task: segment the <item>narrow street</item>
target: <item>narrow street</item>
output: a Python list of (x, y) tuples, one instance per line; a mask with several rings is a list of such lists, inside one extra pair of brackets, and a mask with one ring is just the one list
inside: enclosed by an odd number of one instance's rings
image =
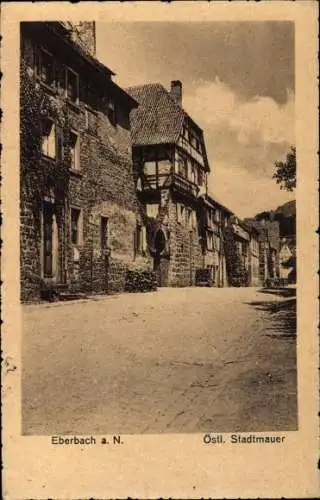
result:
[(145, 294), (122, 294), (75, 302), (23, 306), (22, 409), (23, 433), (40, 435), (65, 434), (102, 434), (125, 433), (268, 431), (296, 430), (297, 425), (296, 360), (296, 338), (294, 330), (294, 299), (272, 293), (262, 293), (252, 288), (189, 288), (179, 289), (161, 288), (158, 292)]

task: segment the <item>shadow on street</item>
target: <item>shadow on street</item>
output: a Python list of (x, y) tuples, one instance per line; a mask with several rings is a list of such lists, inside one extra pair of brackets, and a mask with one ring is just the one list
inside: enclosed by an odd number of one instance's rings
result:
[(266, 293), (279, 296), (280, 297), (286, 298), (286, 300), (282, 300), (276, 301), (272, 299), (260, 301), (254, 301), (247, 303), (256, 309), (262, 311), (264, 311), (271, 314), (272, 326), (265, 330), (271, 333), (266, 333), (267, 336), (281, 339), (292, 338), (296, 338), (296, 302), (295, 289), (280, 289), (278, 290), (260, 290), (261, 293)]

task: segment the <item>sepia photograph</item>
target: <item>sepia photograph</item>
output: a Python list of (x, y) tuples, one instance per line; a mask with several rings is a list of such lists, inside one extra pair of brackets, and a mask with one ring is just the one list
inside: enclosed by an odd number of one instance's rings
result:
[(23, 306), (22, 361), (22, 428), (24, 434), (217, 432), (297, 430), (296, 307), (296, 267), (294, 22), (107, 23), (86, 21), (78, 22), (21, 22), (20, 85), (20, 229), (21, 299)]
[(318, 151), (317, 8), (313, 1), (265, 2), (92, 2), (10, 3), (1, 8), (1, 103), (2, 241), (1, 269), (3, 282), (2, 369), (4, 493), (5, 499), (154, 498), (302, 498), (318, 497), (319, 316), (318, 305)]

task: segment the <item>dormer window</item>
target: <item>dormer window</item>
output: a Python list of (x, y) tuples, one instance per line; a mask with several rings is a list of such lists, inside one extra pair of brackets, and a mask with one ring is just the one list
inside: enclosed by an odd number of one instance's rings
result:
[(66, 95), (67, 99), (68, 99), (74, 103), (78, 104), (79, 94), (79, 75), (69, 68), (66, 68), (66, 79), (65, 77), (66, 85)]

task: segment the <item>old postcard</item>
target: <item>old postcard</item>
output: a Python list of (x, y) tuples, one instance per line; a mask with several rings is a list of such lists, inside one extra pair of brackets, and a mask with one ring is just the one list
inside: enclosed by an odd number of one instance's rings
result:
[(3, 293), (3, 387), (4, 495), (5, 499), (154, 498), (298, 498), (318, 496), (318, 345), (317, 326), (318, 212), (317, 179), (318, 173), (317, 2), (264, 2), (140, 2), (4, 4), (1, 14), (2, 109)]

